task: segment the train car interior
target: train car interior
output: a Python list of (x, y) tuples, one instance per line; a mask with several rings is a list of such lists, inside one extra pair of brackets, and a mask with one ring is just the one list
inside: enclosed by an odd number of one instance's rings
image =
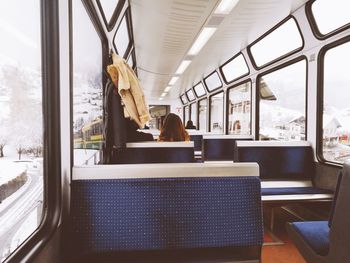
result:
[(346, 0), (150, 0), (2, 0), (0, 4), (0, 188), (0, 262), (12, 263), (23, 262), (53, 263), (68, 262), (192, 263), (197, 262), (327, 263), (350, 262), (350, 76), (347, 64), (350, 59), (350, 2)]

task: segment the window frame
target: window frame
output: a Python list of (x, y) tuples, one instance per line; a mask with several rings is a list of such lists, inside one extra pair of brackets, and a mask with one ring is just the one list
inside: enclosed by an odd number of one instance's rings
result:
[[(223, 87), (223, 83), (220, 77), (220, 74), (215, 70), (212, 72), (203, 79), (204, 86), (207, 92), (207, 93), (211, 93), (216, 91), (222, 88)], [(221, 83), (221, 86), (217, 87), (214, 89), (210, 90), (206, 82), (207, 79), (214, 74), (216, 73), (217, 74), (219, 79)]]
[(110, 32), (112, 31), (125, 4), (126, 0), (119, 0), (116, 7), (115, 8), (109, 21), (108, 22), (106, 17), (101, 3), (100, 0), (96, 0), (97, 5), (100, 13), (103, 19), (103, 20), (108, 32)]
[(252, 130), (253, 126), (252, 128), (253, 119), (252, 121), (253, 113), (253, 106), (252, 108), (253, 102), (253, 82), (251, 78), (247, 78), (238, 83), (231, 86), (227, 88), (226, 93), (226, 120), (225, 118), (226, 125), (225, 134), (229, 134), (228, 128), (229, 118), (229, 94), (230, 90), (232, 90), (240, 86), (249, 82), (251, 83), (250, 92), (251, 109), (250, 110), (250, 135), (246, 135), (248, 136), (252, 136), (253, 131)]
[[(262, 35), (257, 39), (247, 46), (247, 52), (250, 60), (253, 66), (256, 70), (259, 70), (275, 63), (296, 53), (304, 49), (305, 44), (305, 40), (300, 27), (297, 20), (293, 15), (289, 15), (269, 30)], [(302, 44), (300, 47), (289, 52), (276, 58), (271, 61), (264, 64), (260, 66), (257, 66), (250, 48), (267, 36), (284, 24), (284, 23), (288, 21), (289, 19), (293, 19), (295, 22), (300, 35), (301, 36)]]
[[(202, 81), (200, 81), (192, 87), (193, 90), (195, 95), (197, 98), (201, 98), (207, 95), (207, 91), (205, 85)], [(200, 84), (202, 84), (203, 88), (204, 88), (205, 94), (204, 94), (200, 96), (197, 95), (195, 88), (198, 84), (199, 85)]]
[[(112, 44), (118, 55), (119, 56), (125, 59), (129, 56), (130, 53), (133, 48), (133, 43), (134, 43), (132, 27), (131, 16), (130, 7), (128, 7), (124, 13), (117, 27), (113, 37)], [(122, 55), (118, 53), (118, 50), (115, 43), (116, 36), (119, 29), (122, 23), (124, 18), (125, 18), (127, 29), (128, 34), (129, 38), (129, 42), (124, 54)]]
[[(211, 101), (212, 97), (221, 93), (223, 93), (223, 105), (222, 110), (223, 116), (222, 121), (223, 119), (223, 124), (225, 127), (225, 94), (224, 90), (221, 90), (215, 93), (210, 95), (209, 98), (208, 104), (209, 112), (208, 116), (209, 116), (208, 122), (207, 124), (208, 128), (208, 132), (211, 132), (211, 119), (212, 115), (211, 110)], [(225, 130), (223, 126), (223, 135), (225, 134)]]
[(186, 121), (187, 121), (185, 117), (186, 117), (186, 113), (185, 109), (188, 108), (188, 114), (190, 118), (191, 112), (190, 111), (191, 107), (190, 109), (190, 104), (186, 104), (188, 105), (183, 106), (183, 120), (184, 126)]
[(314, 17), (312, 10), (312, 4), (317, 0), (312, 0), (308, 2), (307, 2), (305, 6), (305, 8), (306, 16), (311, 28), (314, 35), (318, 40), (324, 40), (341, 32), (349, 28), (350, 28), (350, 22), (326, 34), (322, 34), (319, 29), (317, 25), (316, 20)]
[[(188, 88), (187, 92), (186, 90), (184, 94), (186, 95), (188, 102), (189, 103), (190, 103), (196, 100), (196, 96), (193, 90), (192, 89), (191, 87), (189, 90)], [(188, 92), (190, 92), (191, 91), (193, 93), (194, 97), (191, 101), (188, 95)]]
[[(196, 129), (194, 130), (197, 130), (198, 112), (198, 106), (197, 101), (195, 101), (193, 102), (188, 105), (189, 107), (189, 113), (191, 121), (193, 122), (192, 117), (192, 106), (195, 105), (196, 105), (196, 110), (197, 112), (195, 113), (196, 117), (196, 121), (195, 126), (196, 124)], [(186, 125), (186, 123), (183, 124)]]
[(346, 36), (322, 47), (318, 54), (317, 75), (317, 106), (316, 127), (316, 157), (319, 162), (327, 165), (340, 168), (344, 166), (340, 163), (330, 161), (325, 159), (323, 155), (323, 123), (324, 89), (324, 60), (326, 52), (331, 49), (346, 43), (350, 42), (350, 36)]
[(255, 86), (256, 94), (255, 93), (256, 97), (255, 105), (256, 103), (255, 118), (255, 140), (259, 140), (260, 124), (260, 92), (259, 85), (261, 77), (289, 66), (297, 63), (304, 60), (306, 62), (305, 89), (305, 141), (307, 141), (307, 137), (308, 125), (307, 127), (308, 119), (308, 74), (309, 69), (308, 60), (306, 56), (304, 54), (293, 59), (262, 72), (257, 75), (256, 80)]
[(12, 253), (6, 258), (4, 262), (32, 261), (39, 252), (43, 250), (53, 236), (58, 227), (61, 211), (62, 204), (61, 199), (61, 169), (60, 108), (60, 101), (56, 99), (60, 97), (60, 68), (59, 59), (60, 55), (59, 50), (59, 27), (58, 0), (39, 0), (41, 19), (40, 23), (41, 29), (41, 56), (42, 88), (43, 122), (43, 193), (43, 203), (42, 220), (38, 228)]
[(187, 105), (188, 103), (188, 101), (186, 101), (186, 104), (183, 100), (182, 98), (184, 95), (187, 100), (187, 97), (185, 93), (184, 93), (179, 96), (181, 97), (179, 97), (182, 104), (183, 105)]
[[(221, 75), (223, 79), (226, 84), (230, 84), (236, 81), (249, 75), (250, 73), (250, 69), (248, 65), (247, 60), (242, 52), (238, 52), (238, 53), (228, 60), (223, 64), (219, 67), (219, 70)], [(222, 68), (226, 65), (228, 64), (239, 56), (242, 55), (246, 64), (246, 65), (248, 69), (248, 73), (247, 73), (243, 75), (233, 79), (234, 80), (228, 81), (226, 78)]]
[(197, 130), (200, 130), (199, 119), (199, 110), (200, 102), (206, 100), (207, 102), (207, 110), (205, 115), (206, 119), (206, 123), (205, 132), (209, 131), (208, 130), (208, 125), (209, 121), (208, 120), (208, 116), (209, 112), (208, 107), (209, 102), (208, 101), (208, 97), (206, 97), (208, 96), (204, 97), (197, 101)]

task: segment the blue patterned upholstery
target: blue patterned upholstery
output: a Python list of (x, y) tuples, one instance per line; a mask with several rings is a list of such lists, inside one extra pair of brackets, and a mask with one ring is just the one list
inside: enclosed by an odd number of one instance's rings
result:
[(302, 237), (306, 242), (312, 249), (314, 251), (319, 255), (324, 256), (328, 254), (329, 248), (329, 229), (327, 221), (312, 221), (308, 222), (297, 222), (290, 224)]
[(71, 213), (75, 250), (82, 254), (122, 251), (131, 251), (168, 249), (257, 246), (261, 246), (263, 241), (260, 181), (258, 177), (227, 177), (223, 178), (194, 178), (138, 179), (72, 180)]
[(202, 145), (203, 135), (196, 134), (192, 134), (191, 136), (190, 134), (190, 141), (193, 141), (194, 143), (194, 150), (197, 151), (201, 151), (202, 149)]
[(276, 188), (263, 188), (261, 189), (263, 197), (265, 195), (287, 195), (306, 194), (329, 194), (333, 192), (329, 190), (327, 190), (311, 187), (280, 187)]

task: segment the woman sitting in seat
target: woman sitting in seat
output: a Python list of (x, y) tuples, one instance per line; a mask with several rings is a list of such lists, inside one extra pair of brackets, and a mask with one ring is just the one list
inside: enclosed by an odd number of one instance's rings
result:
[(179, 116), (173, 113), (169, 113), (166, 117), (159, 136), (158, 141), (166, 141), (170, 142), (181, 141), (187, 141), (191, 140), (189, 135), (185, 129), (183, 124)]

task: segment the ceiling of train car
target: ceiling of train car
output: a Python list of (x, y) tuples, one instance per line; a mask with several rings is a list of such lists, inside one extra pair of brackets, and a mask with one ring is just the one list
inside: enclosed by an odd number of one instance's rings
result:
[(135, 45), (139, 77), (144, 88), (146, 97), (151, 98), (159, 98), (181, 62), (186, 56), (191, 46), (204, 25), (209, 23), (216, 25), (217, 30), (198, 54), (191, 58), (192, 62), (184, 73), (183, 73), (165, 98), (170, 99), (178, 98), (179, 94), (191, 87), (204, 77), (280, 21), (304, 4), (308, 0), (240, 0), (236, 6), (229, 15), (219, 17), (213, 13), (220, 0), (130, 0), (132, 14)]

